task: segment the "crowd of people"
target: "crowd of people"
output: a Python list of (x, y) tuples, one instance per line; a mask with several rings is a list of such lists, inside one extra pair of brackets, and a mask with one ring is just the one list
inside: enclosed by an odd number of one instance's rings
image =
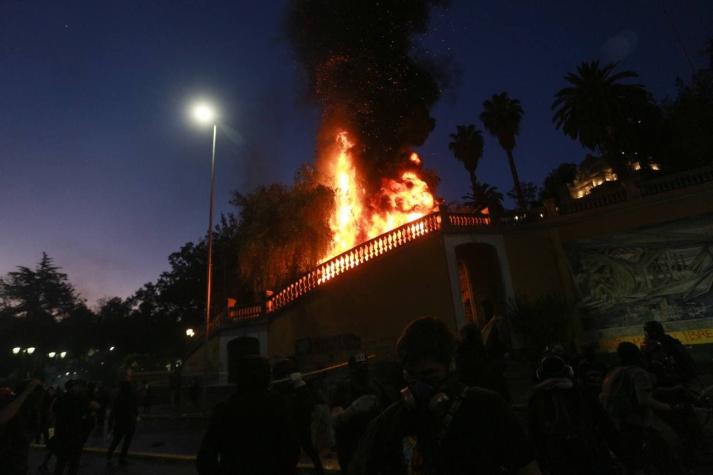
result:
[[(619, 365), (608, 369), (593, 352), (570, 354), (559, 344), (546, 349), (533, 376), (535, 383), (525, 414), (516, 415), (509, 401), (511, 396), (500, 360), (487, 352), (476, 325), (465, 326), (457, 340), (442, 321), (424, 317), (409, 324), (395, 346), (403, 373), (403, 390), (395, 396), (370, 375), (368, 358), (362, 354), (350, 358), (348, 378), (326, 397), (318, 381), (305, 380), (292, 360), (279, 362), (271, 370), (268, 360), (255, 355), (239, 359), (235, 394), (215, 409), (196, 460), (200, 475), (228, 473), (294, 474), (302, 452), (312, 460), (316, 473), (324, 473), (319, 447), (334, 445), (342, 472), (357, 475), (506, 474), (596, 475), (652, 473), (688, 474), (701, 447), (702, 431), (692, 407), (686, 386), (697, 378), (695, 366), (682, 343), (666, 334), (660, 324), (652, 321), (645, 326), (646, 337), (641, 349), (631, 342), (622, 342), (617, 349)], [(675, 451), (653, 422), (655, 417), (667, 424), (680, 439), (683, 451)], [(327, 403), (331, 409), (326, 426), (319, 408)], [(317, 443), (321, 433), (331, 431), (331, 436)]]
[(118, 388), (112, 392), (101, 384), (88, 383), (80, 379), (72, 379), (66, 382), (62, 389), (44, 385), (40, 380), (32, 379), (24, 383), (15, 391), (8, 387), (0, 388), (0, 461), (3, 475), (26, 475), (28, 471), (28, 462), (30, 446), (32, 442), (44, 443), (47, 449), (46, 455), (39, 468), (39, 472), (58, 475), (78, 473), (83, 448), (92, 435), (99, 437), (109, 435), (111, 440), (106, 455), (108, 465), (112, 463), (115, 451), (121, 442), (118, 464), (124, 465), (136, 425), (138, 410), (136, 391), (128, 381), (121, 382)]
[[(693, 406), (691, 386), (699, 380), (696, 367), (686, 348), (657, 322), (646, 323), (642, 347), (623, 341), (617, 348), (618, 365), (607, 367), (593, 350), (577, 354), (558, 344), (548, 347), (537, 362), (529, 404), (519, 413), (512, 408), (510, 387), (503, 374), (504, 360), (484, 345), (477, 325), (465, 325), (457, 339), (442, 320), (424, 317), (408, 324), (395, 346), (400, 371), (388, 385), (374, 376), (368, 356), (356, 353), (349, 360), (347, 378), (328, 387), (322, 378), (302, 376), (294, 359), (283, 359), (273, 365), (261, 356), (242, 356), (236, 363), (234, 395), (215, 407), (197, 455), (197, 469), (201, 475), (236, 474), (295, 475), (302, 454), (309, 458), (317, 475), (325, 473), (323, 454), (334, 450), (342, 473), (357, 475), (507, 474), (594, 475), (654, 473), (673, 475), (691, 473), (703, 451), (703, 431)], [(53, 474), (77, 474), (83, 446), (92, 434), (111, 434), (106, 456), (110, 465), (118, 448), (119, 464), (125, 464), (139, 413), (137, 388), (126, 380), (113, 390), (79, 380), (69, 380), (61, 391), (31, 379), (15, 390), (0, 387), (0, 458), (3, 474), (27, 474), (30, 442), (45, 442), (48, 453), (39, 469), (47, 474), (53, 458)], [(145, 412), (150, 412), (153, 399), (149, 386), (140, 385)]]

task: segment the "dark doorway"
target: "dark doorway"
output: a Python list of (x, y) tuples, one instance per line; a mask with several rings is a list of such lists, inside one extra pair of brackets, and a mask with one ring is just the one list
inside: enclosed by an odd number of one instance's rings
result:
[(457, 246), (455, 250), (457, 259), (459, 287), (466, 320), (475, 323), (482, 328), (494, 315), (503, 315), (505, 308), (505, 298), (502, 283), (499, 260), (496, 249), (491, 245), (480, 243), (470, 243)]
[(240, 358), (251, 355), (260, 355), (260, 343), (258, 339), (253, 337), (239, 337), (232, 340), (227, 343), (228, 371), (228, 382), (234, 382), (235, 380), (236, 363)]

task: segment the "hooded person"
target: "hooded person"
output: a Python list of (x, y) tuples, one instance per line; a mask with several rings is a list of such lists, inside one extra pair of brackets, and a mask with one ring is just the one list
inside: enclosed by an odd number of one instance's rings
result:
[(235, 380), (236, 388), (235, 393), (227, 400), (217, 405), (212, 415), (197, 456), (197, 467), (199, 475), (232, 474), (247, 473), (257, 475), (286, 475), (295, 474), (300, 451), (299, 443), (287, 401), (284, 397), (269, 390), (270, 378), (270, 366), (268, 360), (259, 356), (244, 356), (236, 362)]
[(618, 466), (610, 455), (610, 448), (615, 448), (617, 442), (615, 430), (599, 401), (588, 398), (579, 386), (573, 381), (574, 371), (559, 354), (546, 354), (541, 360), (536, 373), (539, 383), (534, 387), (528, 409), (529, 435), (536, 449), (538, 463), (547, 474), (562, 475), (573, 473), (584, 475), (602, 475), (619, 473)]
[(476, 387), (468, 387), (459, 381), (453, 369), (455, 339), (444, 322), (433, 318), (421, 318), (410, 323), (404, 330), (397, 343), (396, 350), (402, 365), (407, 386), (401, 392), (403, 398), (387, 408), (370, 426), (361, 443), (348, 473), (376, 475), (427, 474), (451, 475), (467, 473), (489, 474), (510, 473), (524, 474), (540, 474), (528, 441), (516, 418), (504, 399), (494, 392)]

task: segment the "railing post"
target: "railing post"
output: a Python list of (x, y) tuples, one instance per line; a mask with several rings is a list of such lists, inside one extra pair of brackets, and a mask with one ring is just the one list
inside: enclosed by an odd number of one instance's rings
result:
[(442, 203), (439, 207), (439, 216), (441, 221), (440, 224), (441, 232), (446, 233), (450, 231), (450, 225), (448, 213), (448, 206)]

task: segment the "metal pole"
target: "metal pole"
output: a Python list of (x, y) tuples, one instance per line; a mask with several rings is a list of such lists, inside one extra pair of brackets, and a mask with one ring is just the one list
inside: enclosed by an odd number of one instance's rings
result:
[(210, 328), (211, 307), (212, 299), (212, 261), (213, 221), (215, 194), (215, 152), (216, 146), (217, 124), (213, 124), (213, 129), (211, 155), (211, 176), (210, 197), (209, 214), (208, 237), (208, 252), (207, 275), (206, 304), (204, 340), (203, 363), (203, 408), (208, 409), (208, 398), (207, 389), (208, 383), (209, 363), (208, 352), (209, 348)]

